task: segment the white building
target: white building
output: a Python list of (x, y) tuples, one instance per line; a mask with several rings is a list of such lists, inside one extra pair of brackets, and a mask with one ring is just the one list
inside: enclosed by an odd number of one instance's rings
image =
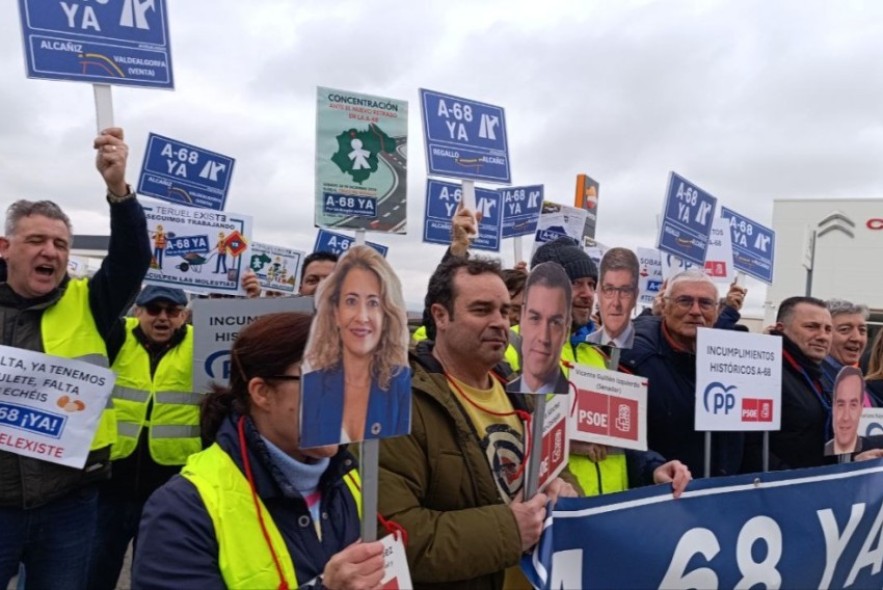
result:
[[(774, 283), (768, 287), (765, 308), (765, 324), (773, 323), (779, 303), (787, 297), (807, 294), (807, 266), (812, 266), (811, 295), (824, 300), (835, 297), (868, 305), (872, 311), (872, 322), (883, 322), (883, 200), (839, 200), (775, 200), (773, 211), (773, 227), (776, 232)], [(815, 231), (814, 257), (810, 263), (809, 236)]]

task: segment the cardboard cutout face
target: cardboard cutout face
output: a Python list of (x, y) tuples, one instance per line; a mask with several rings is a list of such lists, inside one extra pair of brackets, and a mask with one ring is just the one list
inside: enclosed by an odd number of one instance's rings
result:
[(850, 454), (861, 450), (861, 445), (858, 433), (860, 420), (862, 415), (864, 390), (864, 381), (861, 371), (855, 367), (845, 366), (840, 371), (835, 380), (832, 398), (832, 425), (835, 436), (825, 446), (825, 455), (839, 455)]
[(570, 282), (563, 268), (555, 262), (544, 262), (533, 268), (525, 284), (520, 325), (520, 343), (521, 375), (506, 387), (512, 393), (568, 393), (568, 384), (560, 366), (562, 349), (569, 336), (571, 321), (571, 303), (572, 295)]
[(404, 435), (410, 431), (411, 394), (407, 350), (409, 338), (405, 308), (400, 282), (385, 259), (369, 246), (355, 246), (349, 250), (316, 293), (317, 308), (305, 354), (301, 415), (301, 447), (305, 448)]
[(638, 284), (640, 273), (640, 266), (636, 255), (630, 250), (623, 248), (611, 248), (605, 254), (600, 263), (599, 283), (596, 298), (602, 326), (587, 338), (590, 343), (619, 348), (631, 348), (634, 340), (634, 330), (632, 324), (632, 317), (638, 298)]

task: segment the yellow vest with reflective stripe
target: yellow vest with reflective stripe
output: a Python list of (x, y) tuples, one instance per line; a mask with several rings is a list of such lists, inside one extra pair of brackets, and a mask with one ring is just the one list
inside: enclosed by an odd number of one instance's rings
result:
[[(216, 443), (206, 450), (190, 456), (180, 474), (193, 483), (197, 489), (212, 521), (219, 549), (218, 565), (226, 586), (231, 589), (278, 588), (280, 580), (271, 553), (261, 529), (250, 486), (243, 473), (227, 453)], [(281, 534), (262, 500), (257, 498), (270, 542), (278, 559), (289, 588), (298, 588), (295, 566)], [(345, 475), (344, 480), (357, 505), (360, 519), (362, 501), (358, 471), (354, 469)]]
[(427, 327), (421, 325), (414, 331), (411, 337), (414, 342), (418, 342), (423, 341), (428, 339)]
[[(591, 496), (628, 490), (628, 475), (625, 454), (620, 449), (611, 449), (605, 460), (595, 463), (587, 457), (579, 455), (569, 455), (568, 468), (578, 481), (586, 496)], [(561, 360), (573, 364), (579, 364), (599, 368), (607, 368), (604, 355), (588, 343), (577, 344), (575, 356), (572, 344), (566, 342), (562, 348)], [(505, 353), (506, 360), (515, 371), (520, 371), (521, 350), (510, 342)], [(514, 326), (509, 330), (520, 336), (520, 326)], [(570, 370), (562, 364), (562, 370), (567, 374)]]
[[(191, 326), (186, 326), (186, 335), (180, 343), (165, 353), (158, 365), (152, 380), (150, 374), (150, 358), (148, 352), (132, 333), (139, 322), (136, 318), (125, 318), (126, 339), (112, 366), (117, 376), (113, 397), (117, 420), (117, 441), (112, 448), (111, 459), (116, 460), (129, 456), (136, 448), (142, 428), (149, 425), (149, 450), (154, 461), (162, 465), (183, 465), (189, 456), (202, 450), (199, 428), (199, 405), (202, 396), (192, 391), (193, 333)], [(147, 409), (151, 399), (153, 403), (150, 420), (147, 419)]]
[[(80, 360), (106, 368), (108, 363), (105, 341), (99, 333), (90, 309), (88, 283), (87, 279), (70, 279), (64, 293), (56, 303), (44, 311), (41, 317), (41, 334), (44, 353), (64, 358)], [(116, 439), (116, 425), (112, 402), (111, 397), (101, 414), (91, 446), (91, 450), (101, 449), (114, 443)]]

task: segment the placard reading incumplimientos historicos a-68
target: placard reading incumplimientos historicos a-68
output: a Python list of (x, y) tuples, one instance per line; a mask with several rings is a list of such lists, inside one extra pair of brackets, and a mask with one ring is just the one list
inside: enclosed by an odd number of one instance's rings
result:
[(775, 431), (780, 429), (781, 414), (782, 337), (707, 328), (698, 328), (696, 354), (695, 427), (697, 431)]
[(406, 233), (407, 207), (407, 127), (408, 103), (404, 101), (327, 88), (319, 87), (317, 101), (316, 180), (315, 224), (320, 227), (362, 229), (387, 233)]

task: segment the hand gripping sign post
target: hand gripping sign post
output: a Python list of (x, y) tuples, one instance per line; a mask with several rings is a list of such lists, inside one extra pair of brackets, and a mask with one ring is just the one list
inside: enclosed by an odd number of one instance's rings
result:
[(85, 362), (56, 357), (12, 347), (0, 346), (0, 448), (13, 453), (79, 469), (84, 467), (102, 413), (105, 409), (112, 390), (115, 378), (111, 370)]
[(235, 162), (232, 158), (150, 132), (137, 188), (139, 194), (156, 198), (184, 206), (206, 208), (220, 211), (224, 210)]
[(780, 337), (706, 328), (698, 328), (696, 358), (695, 425), (696, 431), (705, 431), (705, 478), (710, 476), (711, 431), (763, 431), (763, 470), (768, 471), (768, 432), (780, 429), (782, 404), (781, 395), (782, 341)]
[(28, 77), (93, 82), (99, 131), (113, 126), (112, 94), (109, 84), (173, 89), (170, 43), (165, 0), (132, 0), (84, 2), (76, 1), (19, 0), (20, 11)]
[(317, 107), (316, 184), (315, 225), (322, 227), (349, 228), (390, 233), (406, 233), (407, 211), (407, 139), (408, 103), (404, 101), (319, 87)]

